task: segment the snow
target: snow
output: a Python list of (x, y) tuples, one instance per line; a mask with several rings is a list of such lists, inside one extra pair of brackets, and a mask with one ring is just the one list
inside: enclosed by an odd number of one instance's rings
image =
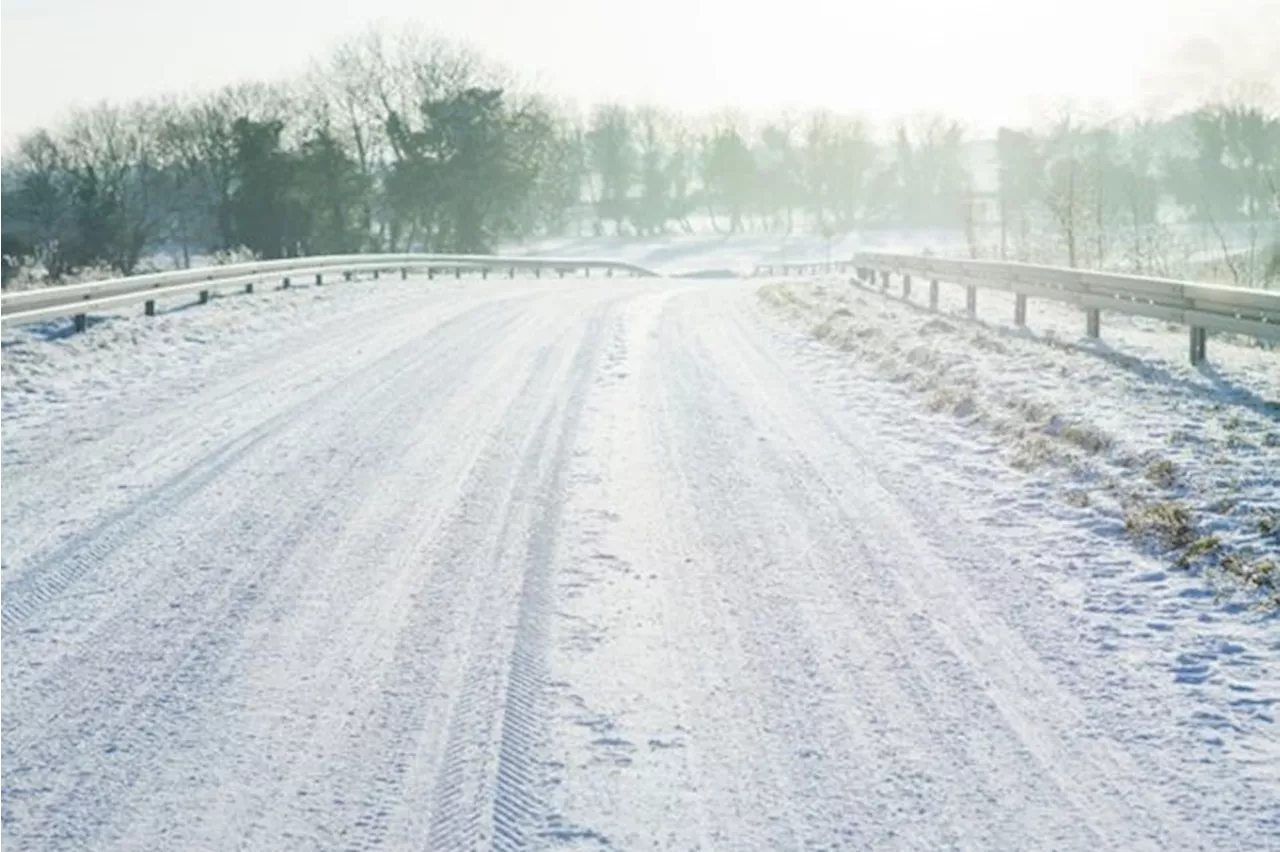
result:
[[(3, 841), (17, 848), (674, 848), (1259, 849), (1280, 846), (1280, 630), (1203, 560), (1178, 570), (1167, 553), (1125, 535), (1122, 517), (1135, 501), (1178, 500), (1227, 549), (1260, 558), (1278, 549), (1256, 521), (1277, 504), (1277, 353), (1211, 339), (1209, 369), (1185, 366), (1185, 332), (1105, 314), (1102, 343), (1086, 342), (1078, 314), (1032, 302), (1029, 331), (1012, 328), (1012, 305), (981, 293), (979, 323), (961, 317), (963, 291), (944, 287), (942, 317), (828, 276), (811, 279), (384, 280), (227, 298), (150, 319), (133, 312), (67, 336), (55, 327), (5, 331), (3, 357)], [(750, 238), (585, 241), (578, 249), (684, 272), (739, 268), (817, 250), (821, 243)], [(1173, 482), (1146, 476), (1157, 460), (1172, 462)]]
[(1084, 337), (1081, 312), (1054, 303), (1030, 302), (1027, 329), (1013, 326), (1013, 296), (980, 290), (977, 321), (964, 316), (963, 287), (940, 286), (940, 316), (928, 311), (918, 282), (911, 303), (832, 279), (771, 289), (786, 310), (836, 345), (852, 352), (895, 381), (908, 383), (929, 407), (948, 410), (995, 435), (1014, 466), (1059, 468), (1069, 474), (1054, 485), (1117, 525), (1134, 500), (1178, 500), (1205, 518), (1204, 534), (1221, 537), (1223, 544), (1264, 557), (1277, 555), (1275, 524), (1280, 498), (1280, 353), (1250, 342), (1214, 337), (1209, 345), (1210, 362), (1195, 368), (1188, 363), (1186, 329), (1152, 320), (1105, 312), (1100, 341)]
[[(1157, 705), (1163, 714), (1180, 705), (1179, 724), (1202, 742), (1205, 763), (1224, 751), (1275, 782), (1280, 759), (1274, 709), (1280, 699), (1275, 611), (1251, 606), (1258, 599), (1202, 558), (1182, 568), (1158, 547), (1131, 549), (1125, 543), (1123, 517), (1135, 504), (1170, 499), (1188, 506), (1202, 536), (1217, 536), (1223, 548), (1260, 560), (1280, 558), (1280, 538), (1273, 524), (1280, 501), (1280, 371), (1275, 352), (1218, 342), (1210, 349), (1215, 366), (1198, 370), (1185, 364), (1184, 332), (1132, 318), (1104, 316), (1104, 343), (1082, 339), (1079, 316), (1043, 307), (1031, 322), (1042, 331), (1018, 330), (990, 318), (1012, 314), (1012, 304), (994, 306), (984, 292), (978, 322), (961, 317), (963, 296), (941, 299), (946, 318), (838, 280), (801, 283), (779, 282), (773, 291), (793, 294), (780, 310), (772, 295), (762, 300), (767, 313), (791, 318), (786, 338), (808, 363), (808, 373), (867, 416), (874, 409), (884, 430), (910, 413), (913, 444), (943, 440), (942, 458), (955, 457), (954, 469), (930, 480), (971, 491), (974, 528), (1045, 534), (1058, 520), (1062, 530), (1047, 555), (1063, 564), (1033, 573), (1045, 596), (1078, 610), (1095, 642), (1080, 649), (1117, 657), (1129, 672), (1161, 668), (1195, 697), (1191, 703)], [(1067, 424), (1107, 442), (1101, 449), (1084, 448), (1062, 438)], [(1152, 481), (1151, 464), (1171, 460), (1174, 481)], [(813, 315), (823, 322), (840, 310), (846, 311), (814, 338)], [(883, 399), (879, 406), (864, 405), (873, 390)]]
[(851, 257), (857, 251), (909, 252), (917, 254), (923, 245), (936, 252), (965, 255), (964, 234), (952, 231), (905, 231), (888, 229), (846, 234), (827, 241), (811, 233), (782, 234), (759, 232), (717, 235), (707, 227), (701, 227), (693, 234), (673, 234), (657, 237), (616, 236), (545, 239), (508, 247), (505, 251), (536, 255), (571, 257), (608, 257), (627, 261), (671, 275), (687, 275), (706, 271), (727, 270), (743, 276), (752, 274), (756, 265), (837, 261)]

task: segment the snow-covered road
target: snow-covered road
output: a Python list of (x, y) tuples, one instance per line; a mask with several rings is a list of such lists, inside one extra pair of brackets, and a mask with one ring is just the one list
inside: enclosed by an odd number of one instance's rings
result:
[[(95, 397), (92, 374), (44, 402), (38, 372), (22, 379), (30, 398), (6, 404), (3, 506), (3, 838), (6, 849), (470, 849), (474, 848), (851, 849), (1280, 849), (1280, 757), (1275, 726), (1276, 622), (1240, 625), (1185, 579), (1187, 623), (1118, 636), (1103, 629), (1124, 615), (1086, 604), (1130, 593), (1150, 567), (1121, 540), (1017, 504), (976, 439), (928, 430), (874, 382), (842, 383), (810, 341), (764, 311), (751, 281), (590, 281), (388, 282), (255, 332), (226, 333), (215, 355), (190, 343), (223, 307), (161, 319), (182, 334), (168, 363), (122, 364)], [(1197, 622), (1200, 638), (1224, 630), (1225, 686), (1206, 693), (1179, 653)], [(243, 308), (270, 319), (307, 296), (286, 292)], [(1231, 716), (1234, 699), (1265, 702), (1247, 725)], [(147, 346), (97, 327), (134, 355)]]

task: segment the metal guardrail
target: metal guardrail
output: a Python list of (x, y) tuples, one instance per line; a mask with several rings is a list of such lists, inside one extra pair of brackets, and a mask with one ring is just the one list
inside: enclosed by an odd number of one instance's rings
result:
[(787, 261), (783, 262), (758, 264), (754, 267), (753, 276), (772, 276), (776, 274), (780, 276), (839, 272), (843, 273), (854, 266), (853, 261)]
[[(939, 281), (963, 285), (966, 289), (966, 310), (971, 316), (977, 313), (977, 289), (1002, 290), (1015, 294), (1014, 323), (1025, 326), (1027, 298), (1045, 299), (1077, 305), (1084, 310), (1088, 337), (1100, 337), (1102, 310), (1156, 318), (1189, 327), (1189, 357), (1194, 365), (1205, 360), (1208, 330), (1233, 333), (1270, 341), (1280, 341), (1280, 293), (1174, 280), (1007, 262), (949, 259), (898, 254), (858, 253), (851, 262), (858, 279), (869, 284), (879, 277), (882, 289), (888, 289), (893, 275), (901, 276), (903, 297), (911, 297), (913, 279), (929, 281), (929, 307), (937, 310)], [(821, 264), (785, 264), (792, 271), (820, 271)]]
[(889, 254), (863, 253), (853, 259), (860, 276), (868, 281), (879, 272), (882, 287), (888, 287), (892, 274), (901, 275), (905, 295), (909, 295), (913, 275), (930, 281), (930, 306), (936, 308), (938, 280), (965, 285), (967, 312), (976, 313), (976, 289), (1004, 290), (1015, 294), (1015, 324), (1025, 325), (1027, 298), (1038, 298), (1078, 305), (1085, 311), (1087, 336), (1100, 337), (1101, 310), (1151, 317), (1189, 327), (1189, 358), (1196, 365), (1206, 358), (1207, 331), (1214, 330), (1280, 342), (1280, 293), (1122, 274), (994, 261), (960, 260)]
[(659, 273), (631, 263), (607, 259), (447, 254), (369, 254), (291, 258), (148, 274), (69, 285), (49, 287), (7, 294), (0, 298), (0, 323), (6, 326), (74, 316), (78, 330), (86, 327), (88, 313), (110, 311), (142, 302), (148, 315), (154, 315), (156, 301), (197, 292), (201, 303), (207, 302), (213, 292), (237, 287), (252, 293), (256, 284), (277, 280), (287, 288), (295, 278), (314, 277), (315, 284), (322, 284), (326, 275), (342, 275), (347, 279), (362, 272), (376, 277), (383, 272), (399, 270), (403, 278), (412, 270), (426, 270), (429, 277), (439, 270), (452, 270), (460, 278), (463, 270), (479, 271), (485, 278), (492, 270), (507, 270), (513, 278), (516, 270), (531, 270), (539, 277), (544, 270), (557, 273), (562, 277), (569, 272), (601, 270), (609, 275), (619, 273), (656, 278)]

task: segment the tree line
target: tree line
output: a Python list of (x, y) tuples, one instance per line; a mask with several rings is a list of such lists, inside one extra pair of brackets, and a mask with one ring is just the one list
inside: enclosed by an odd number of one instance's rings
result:
[(1074, 267), (1119, 268), (1147, 274), (1178, 275), (1170, 225), (1197, 225), (1228, 283), (1257, 287), (1280, 279), (1280, 117), (1263, 107), (1238, 101), (1208, 103), (1193, 111), (1162, 120), (1133, 118), (1120, 123), (1088, 124), (1065, 115), (1039, 134), (1003, 127), (996, 136), (997, 187), (995, 195), (1000, 257), (1040, 260), (1047, 235), (1049, 257)]
[(858, 118), (821, 110), (754, 120), (733, 111), (696, 118), (653, 107), (598, 105), (584, 114), (522, 86), (515, 78), (462, 46), (371, 31), (344, 44), (304, 78), (285, 85), (241, 84), (204, 95), (74, 111), (59, 127), (30, 132), (3, 161), (3, 235), (6, 278), (22, 265), (38, 266), (51, 280), (97, 266), (131, 274), (158, 253), (187, 266), (195, 256), (235, 251), (263, 258), (364, 251), (488, 251), (507, 240), (562, 234), (585, 225), (596, 234), (648, 235), (695, 230), (695, 220), (719, 232), (817, 233), (830, 238), (862, 228), (938, 229), (963, 233), (971, 255), (1165, 272), (1170, 220), (1195, 223), (1211, 232), (1236, 283), (1259, 284), (1280, 275), (1276, 225), (1280, 213), (1280, 118), (1262, 106), (1245, 102), (1214, 103), (1168, 119), (1089, 122), (1065, 115), (1039, 129), (1001, 128), (993, 141), (968, 138), (961, 123), (938, 115), (900, 123), (885, 136)]

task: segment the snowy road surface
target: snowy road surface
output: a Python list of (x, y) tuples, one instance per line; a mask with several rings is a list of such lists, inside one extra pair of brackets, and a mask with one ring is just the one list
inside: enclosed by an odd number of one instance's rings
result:
[[(780, 327), (760, 308), (752, 281), (395, 282), (340, 309), (238, 338), (230, 351), (103, 377), (111, 391), (79, 400), (6, 407), (3, 506), (3, 841), (7, 849), (469, 849), (473, 848), (768, 849), (1280, 849), (1280, 786), (1272, 694), (1257, 690), (1278, 656), (1273, 621), (1200, 663), (1237, 662), (1208, 693), (1179, 645), (1225, 616), (1187, 579), (1189, 624), (1109, 635), (1147, 560), (1112, 538), (1021, 507), (991, 480), (982, 449), (923, 428), (868, 384), (851, 389), (814, 366), (813, 342)], [(163, 321), (192, 336), (216, 319), (217, 304)], [(1231, 723), (1234, 700), (1264, 702), (1249, 725)], [(269, 317), (297, 293), (248, 307)]]

